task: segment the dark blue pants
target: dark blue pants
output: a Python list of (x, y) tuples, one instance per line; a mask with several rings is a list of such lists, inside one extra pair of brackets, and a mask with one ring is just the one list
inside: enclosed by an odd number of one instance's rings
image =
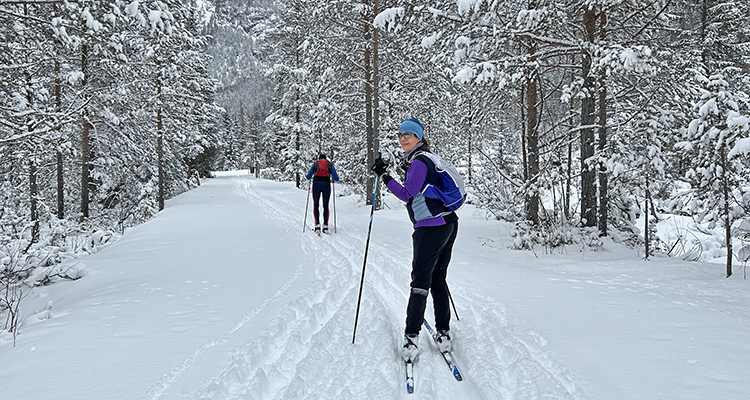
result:
[(419, 334), (423, 322), (428, 292), (432, 293), (435, 316), (435, 329), (440, 330), (448, 330), (451, 316), (448, 289), (446, 281), (447, 269), (451, 259), (453, 246), (458, 232), (458, 221), (441, 226), (415, 228), (413, 235), (413, 252), (411, 292), (408, 303), (405, 334)]
[(328, 225), (329, 215), (329, 203), (331, 192), (330, 182), (321, 180), (319, 181), (313, 181), (313, 185), (312, 189), (314, 204), (314, 213), (315, 223), (318, 224), (320, 220), (319, 215), (319, 200), (322, 195), (324, 214), (324, 224)]

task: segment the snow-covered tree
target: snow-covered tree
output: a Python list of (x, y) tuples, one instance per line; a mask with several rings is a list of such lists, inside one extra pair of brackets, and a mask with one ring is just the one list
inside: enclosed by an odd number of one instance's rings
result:
[(695, 191), (694, 200), (690, 205), (697, 222), (707, 221), (712, 227), (720, 222), (724, 226), (727, 251), (726, 273), (728, 277), (732, 275), (732, 260), (733, 256), (732, 229), (734, 223), (745, 216), (750, 208), (745, 194), (750, 190), (747, 185), (747, 159), (750, 149), (747, 144), (750, 133), (750, 99), (745, 93), (733, 91), (728, 82), (722, 74), (706, 75), (697, 70), (696, 77), (702, 87), (702, 95), (695, 108), (695, 117), (686, 130), (685, 140), (677, 145), (691, 155), (692, 167), (688, 170), (686, 178), (691, 182)]
[[(5, 286), (15, 284), (33, 275), (44, 281), (45, 272), (33, 273), (36, 268), (49, 268), (69, 256), (68, 252), (92, 252), (116, 231), (143, 222), (159, 211), (159, 201), (188, 189), (186, 160), (203, 152), (201, 146), (216, 141), (210, 137), (214, 125), (213, 82), (208, 79), (204, 39), (198, 33), (200, 28), (194, 3), (188, 2), (136, 2), (86, 0), (77, 2), (7, 2), (0, 5), (0, 75), (0, 188), (0, 256)], [(159, 103), (154, 67), (160, 55), (171, 64), (161, 69), (163, 127), (169, 134), (162, 153), (166, 167), (162, 183), (165, 189), (160, 196), (158, 189), (157, 112), (154, 106)], [(173, 41), (156, 42), (153, 34), (171, 30)], [(40, 284), (36, 277), (24, 284)]]

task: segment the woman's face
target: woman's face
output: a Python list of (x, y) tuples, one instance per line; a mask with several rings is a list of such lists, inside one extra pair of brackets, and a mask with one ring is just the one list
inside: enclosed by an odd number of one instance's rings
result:
[(408, 152), (412, 150), (420, 141), (418, 137), (414, 134), (410, 132), (399, 132), (399, 142), (404, 152)]

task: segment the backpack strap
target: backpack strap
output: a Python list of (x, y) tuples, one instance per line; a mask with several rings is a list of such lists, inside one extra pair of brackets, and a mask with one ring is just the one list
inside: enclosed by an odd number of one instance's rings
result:
[(436, 186), (440, 186), (439, 172), (435, 163), (428, 154), (432, 154), (426, 151), (419, 151), (411, 157), (411, 162), (418, 159), (426, 165), (428, 169), (428, 173), (425, 179), (426, 182), (432, 184)]

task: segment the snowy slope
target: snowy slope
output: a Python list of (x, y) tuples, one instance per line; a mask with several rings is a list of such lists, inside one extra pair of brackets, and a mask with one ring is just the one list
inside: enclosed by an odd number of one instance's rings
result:
[(387, 196), (389, 209), (375, 213), (356, 342), (352, 344), (352, 332), (370, 210), (353, 196), (336, 198), (337, 233), (318, 237), (302, 226), (307, 193), (290, 184), (258, 180), (246, 175), (225, 175), (170, 201), (166, 209), (150, 222), (130, 230), (119, 241), (80, 261), (85, 278), (34, 290), (23, 303), (26, 318), (15, 349), (7, 338), (0, 338), (0, 375), (4, 398), (27, 399), (343, 399), (738, 399), (750, 397), (750, 383), (743, 379), (750, 353), (747, 280), (722, 278), (722, 265), (685, 263), (664, 258), (645, 263), (627, 249), (608, 242), (605, 251), (583, 253), (571, 247), (556, 255), (508, 250), (508, 226), (484, 219), (471, 205), (463, 208), (449, 281), (460, 319), (452, 323), (457, 356), (466, 380), (456, 383), (424, 333), (421, 339), (422, 353), (416, 367), (416, 394), (406, 394), (397, 351), (401, 341), (408, 288), (412, 228), (401, 205)]

